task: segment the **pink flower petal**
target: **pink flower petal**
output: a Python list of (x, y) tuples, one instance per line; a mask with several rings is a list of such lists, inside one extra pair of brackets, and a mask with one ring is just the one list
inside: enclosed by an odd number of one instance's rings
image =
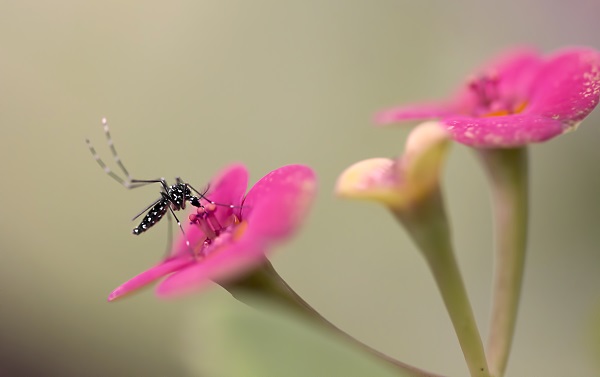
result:
[(213, 281), (220, 283), (224, 283), (235, 277), (238, 277), (251, 270), (262, 263), (264, 259), (265, 246), (254, 237), (243, 237), (242, 240), (226, 245), (222, 250), (217, 250), (204, 259), (174, 273), (159, 284), (156, 292), (158, 296), (167, 297), (177, 296), (204, 288), (209, 283)]
[(584, 119), (594, 108), (598, 103), (600, 95), (600, 53), (596, 50), (584, 48), (575, 48), (561, 51), (552, 56), (540, 71), (535, 86), (535, 92), (526, 111), (528, 113), (536, 113), (565, 123), (569, 126), (574, 125)]
[(172, 258), (164, 261), (129, 280), (114, 290), (108, 297), (108, 301), (112, 301), (124, 295), (132, 292), (174, 271), (176, 271), (190, 264), (195, 263), (191, 256), (187, 258)]
[(480, 106), (479, 99), (477, 95), (470, 86), (473, 81), (482, 78), (490, 80), (495, 77), (498, 78), (497, 91), (499, 97), (505, 100), (511, 99), (517, 105), (525, 101), (529, 98), (532, 91), (532, 83), (536, 76), (537, 71), (543, 63), (543, 59), (535, 49), (527, 47), (517, 47), (503, 52), (484, 64), (472, 74), (458, 91), (452, 97), (455, 104), (453, 107), (455, 111), (449, 116), (465, 115), (470, 116), (477, 112), (477, 108)]
[(561, 122), (542, 116), (531, 114), (518, 114), (512, 115), (479, 118), (465, 117), (450, 117), (443, 120), (442, 123), (450, 133), (453, 139), (460, 143), (471, 146), (478, 147), (503, 147), (505, 148), (522, 146), (532, 142), (541, 142), (547, 140), (564, 132), (564, 126)]
[(268, 237), (273, 240), (287, 237), (298, 228), (300, 221), (303, 220), (316, 194), (316, 178), (312, 169), (303, 165), (288, 165), (273, 171), (257, 182), (244, 199), (241, 218), (248, 222), (247, 233)]
[[(212, 180), (209, 191), (206, 195), (207, 198), (216, 203), (227, 205), (241, 206), (242, 201), (247, 189), (248, 181), (248, 172), (245, 166), (241, 164), (232, 164), (224, 169), (220, 174)], [(239, 215), (240, 209), (232, 209), (221, 206), (215, 213), (217, 220), (221, 222), (227, 219), (234, 213)], [(204, 205), (208, 202), (203, 201)]]
[(241, 164), (233, 164), (222, 170), (219, 175), (211, 180), (209, 192), (206, 195), (213, 201), (219, 203), (240, 205), (247, 189), (248, 181), (248, 172), (245, 166)]
[(504, 51), (486, 63), (476, 71), (476, 75), (497, 75), (501, 78), (498, 89), (503, 97), (509, 96), (513, 96), (521, 98), (528, 98), (532, 90), (532, 85), (536, 72), (542, 65), (544, 61), (538, 50), (531, 47), (521, 46)]

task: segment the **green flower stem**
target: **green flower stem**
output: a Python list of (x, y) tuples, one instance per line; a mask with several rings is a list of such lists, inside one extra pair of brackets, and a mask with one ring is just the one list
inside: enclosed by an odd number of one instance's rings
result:
[(247, 277), (233, 284), (223, 285), (236, 299), (251, 306), (255, 306), (256, 302), (247, 299), (246, 293), (251, 292), (283, 304), (289, 308), (328, 328), (345, 340), (376, 357), (390, 364), (400, 372), (399, 376), (406, 377), (443, 377), (443, 376), (428, 372), (399, 361), (376, 350), (357, 340), (340, 329), (323, 317), (296, 293), (292, 289), (277, 273), (269, 261), (266, 259), (264, 264)]
[(487, 149), (478, 151), (491, 183), (495, 221), (496, 249), (494, 283), (492, 300), (492, 312), (487, 352), (493, 377), (502, 377), (505, 372), (513, 338), (523, 277), (526, 250), (528, 209), (528, 176), (527, 151), (525, 147), (510, 149)]
[(490, 376), (482, 342), (467, 294), (452, 248), (449, 226), (445, 212), (442, 197), (438, 187), (428, 197), (413, 203), (410, 207), (392, 208), (393, 214), (401, 221), (424, 256), (432, 272), (443, 299), (456, 333), (471, 375), (473, 377), (486, 377)]

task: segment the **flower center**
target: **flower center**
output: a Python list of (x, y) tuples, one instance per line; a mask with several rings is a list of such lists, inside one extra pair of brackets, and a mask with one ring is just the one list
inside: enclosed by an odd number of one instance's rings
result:
[(478, 117), (500, 116), (520, 113), (526, 106), (526, 102), (519, 99), (514, 96), (509, 96), (501, 92), (499, 87), (500, 79), (496, 73), (490, 73), (481, 75), (469, 81), (468, 86), (475, 98), (475, 103), (471, 115)]
[(235, 228), (245, 229), (245, 227), (239, 227), (242, 223), (239, 217), (232, 213), (223, 219), (223, 216), (216, 216), (218, 210), (232, 211), (227, 207), (220, 207), (211, 203), (209, 203), (201, 207), (197, 208), (197, 212), (189, 215), (190, 222), (198, 226), (202, 231), (205, 236), (204, 241), (194, 248), (194, 254), (200, 257), (205, 257), (214, 252), (218, 248), (230, 241), (239, 238), (239, 231)]

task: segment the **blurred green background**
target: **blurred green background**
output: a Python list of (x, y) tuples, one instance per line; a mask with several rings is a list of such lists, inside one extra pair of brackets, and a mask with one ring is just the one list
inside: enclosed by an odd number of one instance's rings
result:
[[(596, 0), (550, 1), (341, 1), (90, 1), (0, 1), (0, 171), (2, 179), (0, 230), (0, 376), (188, 376), (181, 356), (185, 317), (191, 307), (218, 305), (233, 299), (218, 287), (205, 294), (171, 302), (158, 301), (150, 290), (111, 305), (104, 301), (109, 292), (123, 281), (155, 263), (165, 250), (166, 224), (140, 237), (132, 236), (130, 218), (157, 196), (158, 187), (127, 191), (107, 177), (92, 159), (83, 141), (88, 136), (106, 160), (111, 161), (100, 126), (100, 117), (108, 117), (117, 147), (130, 171), (138, 178), (181, 176), (200, 187), (225, 164), (240, 160), (250, 168), (252, 181), (286, 163), (304, 163), (313, 166), (320, 178), (320, 194), (312, 215), (298, 238), (278, 249), (271, 259), (278, 270), (301, 295), (329, 319), (364, 342), (406, 362), (452, 376), (468, 374), (449, 321), (425, 264), (403, 232), (384, 209), (367, 203), (347, 202), (334, 198), (331, 191), (338, 174), (351, 163), (369, 157), (397, 155), (409, 128), (377, 129), (371, 126), (373, 112), (394, 104), (445, 96), (477, 65), (502, 48), (527, 42), (548, 51), (567, 45), (580, 44), (600, 48), (599, 4)], [(531, 148), (532, 190), (531, 242), (520, 317), (508, 376), (588, 376), (599, 375), (600, 265), (598, 218), (600, 210), (600, 113), (598, 109), (576, 132)], [(488, 324), (491, 270), (491, 222), (487, 186), (481, 170), (468, 148), (456, 145), (451, 152), (444, 181), (455, 234), (458, 256), (483, 334)]]

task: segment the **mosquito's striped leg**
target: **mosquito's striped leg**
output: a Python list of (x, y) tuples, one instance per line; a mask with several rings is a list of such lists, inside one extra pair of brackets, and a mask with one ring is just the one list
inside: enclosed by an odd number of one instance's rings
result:
[(191, 254), (191, 255), (195, 257), (195, 254), (192, 249), (190, 245), (190, 243), (184, 230), (181, 224), (181, 223), (175, 214), (173, 210), (170, 205), (168, 207), (171, 213), (175, 219), (184, 237), (186, 244), (187, 247)]
[(119, 167), (125, 175), (125, 180), (112, 171), (100, 157), (91, 143), (89, 139), (86, 139), (86, 142), (91, 153), (94, 158), (99, 165), (105, 172), (107, 174), (120, 184), (126, 188), (131, 189), (145, 185), (143, 184), (132, 185), (132, 181), (131, 177), (129, 173), (123, 164), (116, 150), (111, 136), (106, 118), (102, 118), (102, 123), (104, 131), (107, 141), (113, 155), (115, 161)]
[(168, 220), (167, 238), (167, 242), (166, 247), (164, 259), (166, 259), (170, 257), (170, 253), (172, 248), (172, 237), (173, 239), (172, 231), (172, 227), (173, 225), (171, 216), (167, 216)]
[(130, 174), (122, 162), (117, 152), (112, 139), (109, 128), (108, 123), (106, 118), (102, 118), (102, 123), (107, 142), (111, 150), (114, 160), (120, 168), (125, 175), (125, 182), (131, 182), (132, 178)]
[(136, 187), (138, 187), (153, 183), (161, 183), (162, 186), (165, 192), (169, 191), (168, 190), (168, 186), (165, 179), (163, 178), (158, 178), (160, 179), (147, 180), (131, 179), (130, 182)]
[(148, 184), (158, 182), (162, 182), (162, 180), (153, 180), (149, 181), (135, 180), (124, 180), (111, 170), (100, 157), (91, 143), (89, 139), (86, 139), (86, 143), (94, 159), (107, 175), (108, 175), (116, 181), (127, 189), (131, 189), (144, 186)]
[(120, 184), (129, 189), (129, 185), (121, 178), (112, 171), (103, 161), (97, 153), (95, 149), (92, 145), (89, 139), (86, 139), (86, 142), (89, 149), (92, 155), (95, 160), (104, 171), (107, 174)]

